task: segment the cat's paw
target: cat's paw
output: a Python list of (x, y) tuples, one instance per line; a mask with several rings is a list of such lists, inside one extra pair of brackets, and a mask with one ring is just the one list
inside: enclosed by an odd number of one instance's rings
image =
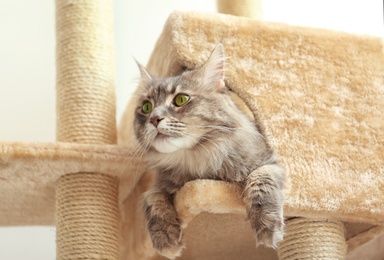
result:
[(185, 246), (183, 242), (183, 235), (179, 224), (168, 224), (164, 222), (163, 224), (157, 223), (157, 228), (150, 229), (151, 237), (153, 244), (154, 248), (158, 251), (158, 253), (170, 259), (174, 259), (180, 256)]
[(274, 248), (276, 249), (279, 242), (283, 240), (284, 231), (283, 233), (284, 225), (284, 220), (281, 214), (275, 213), (276, 214), (272, 213), (268, 214), (262, 214), (258, 216), (254, 219), (254, 223), (252, 225), (255, 235), (256, 240), (256, 244), (258, 245), (262, 244), (268, 247)]
[(268, 247), (274, 248), (276, 249), (279, 242), (283, 241), (283, 234), (284, 236), (283, 230), (276, 227), (266, 227), (262, 229), (257, 231), (255, 235), (256, 239), (256, 245), (260, 245), (262, 244)]
[(165, 247), (160, 251), (158, 251), (159, 253), (167, 258), (172, 260), (177, 258), (177, 257), (181, 256), (182, 252), (184, 248), (184, 245), (182, 244), (178, 245), (169, 245)]

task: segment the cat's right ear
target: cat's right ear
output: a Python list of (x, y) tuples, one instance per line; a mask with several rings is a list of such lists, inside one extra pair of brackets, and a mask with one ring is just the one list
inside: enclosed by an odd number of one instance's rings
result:
[(135, 60), (140, 71), (141, 77), (142, 82), (149, 82), (153, 80), (153, 76), (148, 72), (146, 68), (135, 59)]
[(203, 70), (203, 79), (204, 85), (209, 86), (215, 86), (217, 91), (218, 89), (219, 91), (223, 89), (225, 85), (224, 81), (225, 75), (225, 60), (224, 47), (220, 42), (215, 48), (206, 62), (201, 69)]

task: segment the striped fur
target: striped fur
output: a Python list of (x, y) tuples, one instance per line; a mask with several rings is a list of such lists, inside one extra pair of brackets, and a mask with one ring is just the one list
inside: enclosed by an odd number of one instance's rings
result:
[[(166, 78), (155, 78), (143, 66), (139, 65), (142, 77), (140, 92), (136, 95), (137, 105), (134, 123), (135, 134), (150, 168), (154, 168), (158, 170), (157, 183), (145, 194), (144, 205), (148, 228), (154, 247), (163, 255), (172, 259), (180, 255), (183, 248), (183, 238), (179, 219), (173, 205), (173, 196), (187, 182), (195, 179), (204, 178), (222, 180), (236, 183), (244, 189), (244, 199), (248, 216), (258, 244), (274, 247), (283, 237), (283, 187), (286, 173), (279, 164), (273, 151), (258, 131), (253, 122), (236, 106), (224, 84), (224, 53), (223, 46), (219, 44), (205, 64), (201, 68), (187, 71), (176, 77)], [(181, 107), (175, 106), (174, 99), (179, 94), (185, 94), (190, 97), (189, 101)], [(143, 103), (151, 102), (153, 110), (147, 114), (142, 111)]]

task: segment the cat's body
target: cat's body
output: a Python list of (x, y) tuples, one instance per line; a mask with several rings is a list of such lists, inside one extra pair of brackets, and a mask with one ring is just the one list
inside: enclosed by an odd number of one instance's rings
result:
[(198, 69), (187, 71), (178, 77), (158, 79), (153, 77), (140, 65), (142, 77), (142, 92), (138, 94), (137, 107), (134, 124), (135, 134), (142, 147), (146, 152), (148, 167), (156, 169), (158, 173), (156, 184), (145, 194), (144, 203), (148, 228), (154, 247), (162, 254), (170, 258), (179, 256), (183, 248), (182, 233), (180, 227), (180, 221), (173, 206), (173, 196), (186, 182), (196, 179), (214, 179), (236, 183), (244, 189), (243, 196), (250, 222), (258, 242), (274, 247), (283, 237), (283, 188), (285, 176), (283, 168), (278, 164), (275, 154), (253, 123), (234, 103), (224, 83), (224, 55), (222, 45), (218, 45), (206, 64)]

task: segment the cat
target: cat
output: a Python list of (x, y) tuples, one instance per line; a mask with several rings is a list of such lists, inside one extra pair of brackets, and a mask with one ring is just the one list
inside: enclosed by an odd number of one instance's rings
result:
[(174, 195), (186, 182), (197, 179), (210, 179), (226, 181), (240, 185), (243, 189), (243, 200), (245, 204), (247, 215), (256, 238), (256, 243), (276, 248), (278, 242), (282, 240), (284, 227), (283, 210), (285, 173), (284, 168), (280, 165), (274, 152), (254, 124), (237, 106), (231, 98), (230, 91), (225, 84), (225, 58), (223, 44), (218, 44), (204, 65), (196, 69), (186, 70), (179, 76), (164, 78), (155, 77), (144, 67), (138, 63), (141, 76), (134, 119), (134, 133), (145, 154), (148, 167), (156, 169), (157, 177), (155, 184), (144, 195), (144, 208), (148, 229), (154, 248), (163, 256), (173, 259), (181, 255), (184, 246), (180, 220), (173, 205)]

